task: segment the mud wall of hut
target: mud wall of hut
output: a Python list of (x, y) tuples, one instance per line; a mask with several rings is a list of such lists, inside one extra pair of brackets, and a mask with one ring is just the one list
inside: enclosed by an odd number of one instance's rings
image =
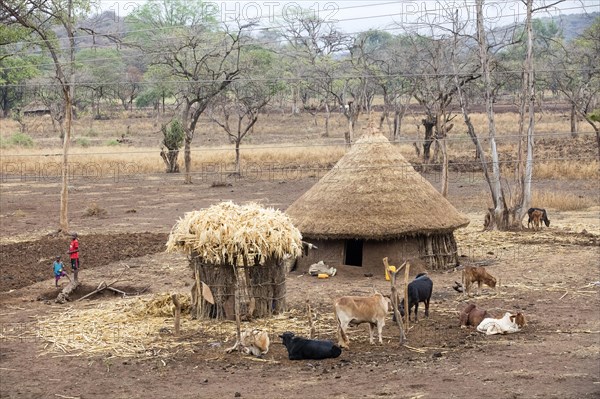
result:
[[(413, 265), (417, 263), (422, 264), (427, 270), (444, 270), (454, 267), (458, 262), (457, 247), (453, 233), (445, 234), (423, 235), (412, 236), (393, 240), (364, 240), (361, 270), (375, 275), (384, 273), (382, 259), (387, 256), (390, 264), (399, 266), (406, 260), (410, 260)], [(345, 240), (307, 240), (316, 245), (320, 249), (313, 251), (309, 251), (307, 255), (297, 260), (297, 270), (301, 272), (307, 272), (310, 265), (322, 260), (329, 266), (337, 267), (344, 264), (344, 256)]]
[(322, 260), (327, 265), (336, 267), (336, 266), (340, 265), (343, 259), (344, 241), (336, 240), (320, 240), (308, 239), (307, 241), (317, 246), (318, 250), (309, 250), (305, 255), (297, 259), (296, 266), (297, 271), (306, 273), (311, 265)]

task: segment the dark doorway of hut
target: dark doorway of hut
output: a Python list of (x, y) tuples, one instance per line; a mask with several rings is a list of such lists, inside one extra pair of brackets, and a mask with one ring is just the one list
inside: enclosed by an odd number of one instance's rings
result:
[(344, 261), (344, 265), (357, 266), (362, 267), (363, 250), (364, 241), (357, 239), (345, 240)]

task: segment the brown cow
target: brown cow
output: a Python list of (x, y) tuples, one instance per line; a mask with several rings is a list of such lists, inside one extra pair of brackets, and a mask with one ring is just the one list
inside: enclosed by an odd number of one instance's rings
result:
[(464, 291), (467, 296), (470, 294), (470, 288), (473, 283), (477, 282), (478, 286), (477, 294), (479, 295), (482, 282), (492, 288), (495, 288), (496, 284), (496, 279), (486, 271), (484, 267), (465, 266), (462, 277), (463, 283), (464, 288), (465, 286), (465, 291)]
[(461, 327), (470, 326), (476, 327), (486, 318), (492, 318), (493, 316), (488, 313), (487, 310), (477, 308), (475, 304), (470, 304), (460, 313), (459, 318)]
[(382, 343), (382, 329), (385, 324), (385, 318), (391, 307), (390, 299), (379, 293), (377, 293), (370, 297), (352, 296), (346, 296), (335, 299), (334, 304), (335, 313), (338, 324), (338, 338), (340, 347), (345, 348), (349, 348), (349, 340), (346, 333), (348, 326), (353, 326), (364, 323), (369, 323), (370, 344), (374, 344), (373, 335), (373, 328), (376, 326), (378, 330), (379, 343)]

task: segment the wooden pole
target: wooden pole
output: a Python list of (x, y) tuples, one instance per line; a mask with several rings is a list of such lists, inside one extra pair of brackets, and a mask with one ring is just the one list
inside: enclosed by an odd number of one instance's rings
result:
[[(235, 278), (235, 301), (234, 306), (236, 326), (236, 339), (241, 345), (241, 327), (240, 304), (240, 296), (239, 279), (239, 275), (236, 264), (237, 264), (237, 260), (235, 260), (232, 266), (234, 268)], [(246, 270), (247, 264), (246, 259), (244, 257), (244, 267)]]
[(409, 319), (410, 309), (408, 299), (408, 282), (409, 276), (410, 264), (407, 260), (406, 265), (405, 271), (404, 288), (404, 293), (405, 315), (405, 325), (407, 329), (409, 326)]
[(309, 335), (310, 339), (313, 339), (315, 335), (315, 331), (312, 311), (309, 298), (306, 301), (307, 307), (307, 311), (309, 326)]
[(386, 256), (383, 260), (386, 270), (390, 277), (391, 289), (391, 297), (393, 310), (397, 325), (399, 329), (400, 335), (400, 344), (403, 344), (406, 339), (405, 331), (402, 324), (402, 319), (398, 310), (398, 292), (396, 286), (396, 281), (397, 273), (405, 266), (407, 261), (394, 271), (390, 267), (388, 263), (388, 259)]
[(181, 307), (181, 303), (179, 302), (177, 294), (172, 294), (172, 300), (175, 306), (174, 323), (175, 336), (179, 336), (180, 330), (180, 321)]

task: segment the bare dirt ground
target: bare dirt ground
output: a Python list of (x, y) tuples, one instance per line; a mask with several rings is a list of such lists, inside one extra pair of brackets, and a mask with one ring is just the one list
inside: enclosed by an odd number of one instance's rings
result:
[[(365, 324), (350, 330), (351, 347), (338, 358), (321, 361), (290, 361), (277, 336), (284, 331), (270, 330), (272, 348), (262, 361), (223, 351), (232, 338), (226, 331), (184, 327), (179, 340), (186, 343), (187, 350), (122, 357), (107, 352), (94, 355), (55, 351), (36, 331), (36, 320), (70, 314), (126, 299), (108, 293), (87, 300), (60, 305), (51, 301), (57, 294), (51, 274), (50, 258), (66, 252), (69, 238), (54, 235), (58, 211), (58, 183), (35, 180), (3, 180), (0, 201), (1, 245), (0, 305), (0, 397), (5, 398), (312, 398), (364, 398), (385, 397), (408, 398), (595, 398), (600, 397), (600, 207), (580, 212), (550, 212), (551, 227), (540, 232), (481, 232), (484, 185), (469, 174), (453, 176), (449, 199), (472, 219), (471, 226), (456, 233), (464, 262), (482, 262), (501, 281), (497, 292), (484, 287), (481, 295), (467, 299), (501, 317), (505, 311), (522, 311), (529, 322), (519, 334), (487, 337), (471, 329), (459, 329), (457, 315), (467, 301), (452, 289), (453, 282), (460, 279), (460, 272), (429, 273), (435, 285), (430, 317), (410, 326), (407, 347), (398, 344), (398, 331), (389, 318), (384, 329), (384, 344), (370, 345)], [(185, 256), (162, 253), (169, 229), (184, 212), (224, 200), (255, 201), (283, 210), (317, 180), (258, 181), (236, 180), (230, 186), (210, 187), (209, 181), (183, 186), (180, 176), (147, 176), (142, 179), (77, 181), (71, 195), (71, 228), (79, 233), (82, 252), (81, 287), (74, 299), (94, 290), (101, 282), (120, 278), (119, 289), (146, 297), (165, 292), (189, 293), (192, 280)], [(366, 277), (356, 268), (340, 267), (337, 276), (323, 281), (293, 271), (288, 280), (289, 326), (298, 334), (307, 335), (306, 323), (295, 317), (303, 312), (307, 297), (322, 319), (316, 334), (322, 339), (336, 339), (331, 316), (333, 298), (341, 295), (368, 294), (375, 288), (388, 293), (390, 284), (381, 276)], [(540, 181), (548, 189), (561, 188), (597, 199), (598, 183)], [(86, 208), (94, 202), (107, 211), (104, 216), (84, 217)], [(164, 327), (172, 328), (172, 318), (165, 318)]]

